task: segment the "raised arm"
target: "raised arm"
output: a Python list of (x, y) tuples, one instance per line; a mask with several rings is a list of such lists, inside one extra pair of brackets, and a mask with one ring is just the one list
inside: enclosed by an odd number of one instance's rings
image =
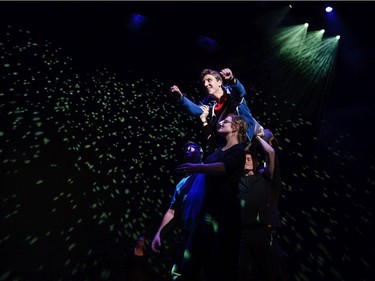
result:
[(236, 79), (232, 72), (229, 68), (225, 68), (221, 70), (220, 73), (224, 79), (225, 84), (229, 85), (231, 88), (232, 95), (237, 98), (241, 98), (246, 96), (246, 91), (244, 87), (237, 78)]
[(257, 135), (256, 138), (266, 155), (265, 159), (266, 161), (266, 167), (265, 172), (269, 178), (273, 179), (273, 175), (275, 167), (275, 152), (271, 145), (269, 145), (266, 141), (262, 139), (260, 135)]
[(203, 111), (200, 106), (199, 106), (194, 103), (184, 95), (177, 85), (173, 85), (170, 89), (170, 93), (177, 98), (178, 104), (182, 109), (190, 115), (193, 116), (199, 116), (201, 115)]

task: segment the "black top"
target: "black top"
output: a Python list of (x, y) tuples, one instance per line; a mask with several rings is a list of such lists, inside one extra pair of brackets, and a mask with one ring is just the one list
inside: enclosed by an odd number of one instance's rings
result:
[(261, 174), (257, 174), (252, 176), (242, 176), (240, 181), (239, 188), (239, 197), (241, 202), (242, 218), (242, 222), (244, 225), (261, 224), (270, 224), (270, 212), (271, 190), (271, 180), (267, 178)]
[(206, 194), (203, 202), (202, 211), (205, 214), (209, 214), (217, 219), (227, 217), (233, 217), (239, 203), (237, 193), (238, 195), (238, 184), (242, 174), (245, 162), (245, 153), (243, 144), (237, 144), (224, 151), (218, 149), (207, 157), (205, 163), (224, 162), (226, 173), (220, 176), (214, 175), (206, 175)]
[(126, 276), (125, 280), (130, 281), (151, 281), (150, 277), (150, 266), (148, 263), (148, 256), (144, 254), (145, 255), (141, 256), (135, 255), (133, 251), (129, 251), (126, 257), (126, 262), (125, 266), (126, 270)]

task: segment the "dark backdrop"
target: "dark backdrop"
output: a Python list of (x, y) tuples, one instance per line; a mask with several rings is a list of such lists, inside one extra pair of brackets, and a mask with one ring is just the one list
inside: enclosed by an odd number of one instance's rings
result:
[[(373, 78), (374, 68), (374, 47), (367, 32), (374, 7), (372, 2), (334, 2), (336, 19), (328, 21), (323, 10), (325, 2), (293, 2), (293, 7), (283, 16), (288, 3), (279, 1), (239, 2), (28, 2), (1, 2), (0, 65), (0, 183), (1, 187), (0, 280), (123, 280), (124, 254), (132, 245), (137, 235), (145, 233), (150, 243), (168, 206), (175, 185), (179, 179), (173, 170), (182, 160), (182, 147), (189, 139), (205, 144), (196, 120), (179, 111), (167, 90), (171, 84), (178, 84), (194, 101), (200, 99), (199, 72), (204, 68), (230, 68), (248, 90), (247, 100), (254, 115), (262, 125), (274, 130), (280, 146), (283, 186), (280, 207), (283, 226), (280, 232), (281, 244), (290, 257), (292, 280), (373, 280), (371, 268), (374, 264), (373, 219), (374, 180), (374, 157), (371, 138), (374, 116)], [(334, 61), (325, 68), (315, 60), (303, 60), (302, 64), (278, 55), (270, 40), (282, 28), (307, 22), (312, 30), (326, 29), (326, 37), (341, 35)], [(167, 233), (161, 255), (149, 253), (154, 280), (167, 280), (177, 230)], [(129, 21), (135, 13), (140, 24)]]

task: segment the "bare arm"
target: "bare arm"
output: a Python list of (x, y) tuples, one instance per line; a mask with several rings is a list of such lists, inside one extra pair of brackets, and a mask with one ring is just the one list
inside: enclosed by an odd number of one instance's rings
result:
[(204, 126), (206, 122), (207, 124), (207, 119), (209, 112), (209, 106), (205, 105), (201, 105), (203, 106), (200, 106), (202, 110), (203, 111), (201, 115), (199, 116), (203, 124)]
[(202, 120), (202, 125), (203, 133), (211, 150), (213, 151), (215, 147), (216, 139), (216, 135), (213, 131), (210, 125), (208, 124), (207, 117), (209, 115), (210, 107), (207, 105), (202, 105), (201, 107), (203, 111), (203, 112), (200, 116), (201, 122)]
[(270, 145), (258, 135), (256, 137), (260, 145), (266, 154), (266, 166), (267, 164), (265, 171), (270, 178), (271, 178), (272, 180), (275, 166), (275, 152), (271, 145)]
[(160, 234), (163, 229), (174, 217), (175, 211), (172, 209), (168, 209), (164, 216), (157, 232), (155, 235), (151, 245), (153, 251), (158, 253), (160, 252), (159, 247), (160, 249), (161, 243)]
[(224, 163), (220, 162), (217, 162), (213, 163), (206, 164), (186, 163), (178, 166), (175, 171), (178, 173), (184, 174), (189, 173), (200, 173), (212, 175), (223, 175), (226, 171)]

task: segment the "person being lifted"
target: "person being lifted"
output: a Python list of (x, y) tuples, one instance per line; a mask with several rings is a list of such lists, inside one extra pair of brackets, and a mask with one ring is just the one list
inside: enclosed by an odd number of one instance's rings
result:
[(209, 120), (201, 118), (205, 136), (211, 149), (215, 149), (221, 145), (223, 141), (223, 139), (219, 137), (216, 138), (216, 134), (219, 123), (227, 117), (231, 113), (238, 115), (246, 121), (248, 128), (246, 133), (248, 141), (251, 142), (255, 131), (258, 132), (262, 128), (259, 124), (253, 117), (245, 99), (246, 92), (244, 87), (237, 78), (235, 78), (232, 72), (229, 68), (223, 68), (220, 72), (210, 69), (204, 69), (200, 75), (203, 88), (206, 94), (204, 98), (197, 105), (184, 95), (178, 86), (174, 85), (170, 88), (170, 92), (177, 97), (179, 106), (190, 115), (198, 117), (202, 115), (203, 111), (203, 106), (208, 106), (209, 110)]

